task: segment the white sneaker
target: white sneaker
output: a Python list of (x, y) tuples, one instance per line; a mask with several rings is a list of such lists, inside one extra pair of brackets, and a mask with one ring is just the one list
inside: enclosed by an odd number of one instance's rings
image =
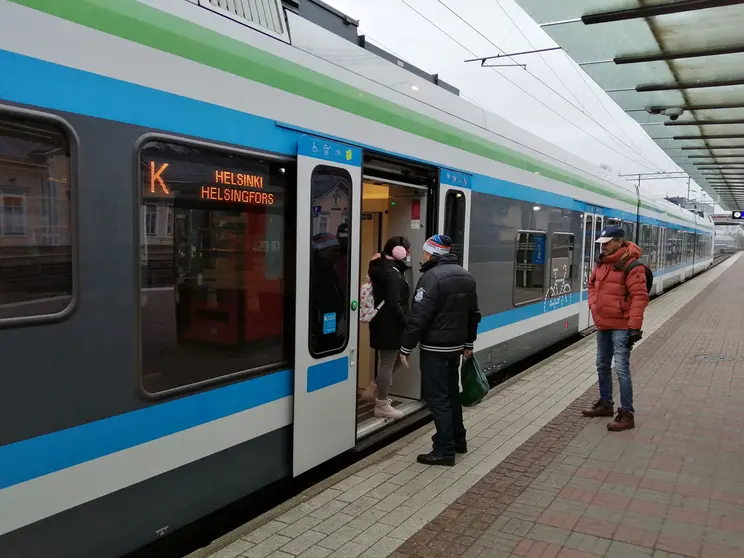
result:
[(383, 400), (376, 400), (376, 404), (374, 412), (374, 416), (380, 418), (399, 419), (403, 417), (403, 413), (397, 410), (392, 407), (392, 400), (388, 399)]
[(376, 382), (372, 381), (362, 394), (361, 396), (363, 400), (371, 401), (375, 400), (376, 391), (378, 386), (377, 386)]

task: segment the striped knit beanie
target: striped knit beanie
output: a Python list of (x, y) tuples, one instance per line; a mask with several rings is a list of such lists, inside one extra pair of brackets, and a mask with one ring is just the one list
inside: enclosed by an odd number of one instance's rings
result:
[(433, 255), (444, 255), (449, 253), (451, 248), (452, 243), (449, 236), (437, 234), (427, 239), (423, 246), (424, 251)]

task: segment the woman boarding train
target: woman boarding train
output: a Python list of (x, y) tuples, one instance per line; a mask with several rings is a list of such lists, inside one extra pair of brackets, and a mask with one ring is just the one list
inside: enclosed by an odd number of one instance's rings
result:
[(375, 307), (383, 303), (369, 325), (371, 348), (377, 350), (377, 375), (362, 395), (365, 400), (375, 400), (374, 417), (396, 419), (402, 418), (403, 413), (393, 408), (389, 393), (392, 383), (393, 373), (400, 364), (398, 357), (402, 335), (405, 329), (409, 310), (410, 287), (405, 277), (405, 272), (408, 266), (406, 262), (410, 255), (410, 242), (404, 237), (394, 236), (387, 241), (381, 254), (376, 254), (369, 263), (368, 274), (372, 285)]

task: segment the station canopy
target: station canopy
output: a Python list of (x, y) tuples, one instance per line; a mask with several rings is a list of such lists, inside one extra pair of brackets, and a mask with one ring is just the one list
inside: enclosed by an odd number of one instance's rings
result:
[(570, 56), (579, 64), (614, 101), (638, 122), (662, 149), (710, 195), (727, 210), (744, 209), (744, 0), (516, 0), (520, 5), (553, 39)]

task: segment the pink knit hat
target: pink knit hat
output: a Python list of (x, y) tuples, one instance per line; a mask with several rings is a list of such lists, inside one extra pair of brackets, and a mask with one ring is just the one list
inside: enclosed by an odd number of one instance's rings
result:
[(395, 246), (397, 247), (393, 248), (392, 253), (393, 259), (398, 260), (403, 260), (407, 257), (407, 253), (406, 249), (402, 246)]

